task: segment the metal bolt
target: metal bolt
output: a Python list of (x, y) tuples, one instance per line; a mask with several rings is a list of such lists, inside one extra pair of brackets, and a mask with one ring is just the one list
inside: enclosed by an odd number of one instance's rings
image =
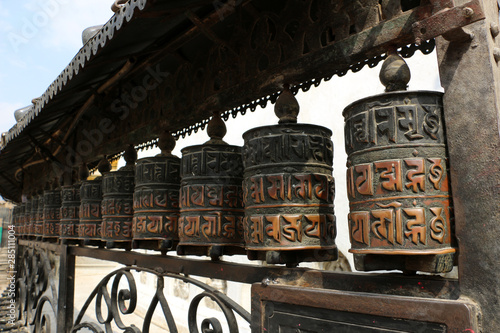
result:
[(497, 63), (500, 61), (500, 48), (496, 47), (493, 50), (493, 52), (494, 58)]
[(491, 35), (494, 37), (492, 38), (494, 38), (499, 35), (500, 31), (499, 25), (495, 23), (491, 23), (490, 28)]
[(474, 11), (473, 9), (469, 7), (466, 7), (462, 10), (464, 11), (464, 15), (466, 18), (470, 18), (474, 15)]

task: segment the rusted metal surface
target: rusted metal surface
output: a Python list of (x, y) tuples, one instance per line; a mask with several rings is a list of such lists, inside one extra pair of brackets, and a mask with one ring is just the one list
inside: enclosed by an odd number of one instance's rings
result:
[(84, 240), (85, 244), (99, 245), (101, 238), (101, 227), (102, 223), (101, 208), (101, 203), (103, 198), (102, 191), (102, 177), (96, 178), (98, 179), (81, 181), (80, 194), (79, 223), (79, 238)]
[(60, 223), (61, 201), (61, 190), (45, 190), (44, 193), (44, 210), (43, 233), (43, 239), (58, 239), (60, 234)]
[(78, 239), (79, 221), (80, 195), (80, 184), (75, 184), (73, 185), (69, 185), (61, 186), (61, 199), (60, 222), (60, 239), (66, 242), (69, 240), (74, 240)]
[(330, 130), (320, 126), (296, 123), (299, 106), (291, 92), (285, 89), (276, 103), (275, 113), (280, 119), (280, 125), (260, 127), (250, 130), (243, 134), (244, 142), (244, 192), (245, 214), (244, 226), (245, 230), (245, 245), (250, 259), (264, 260), (270, 264), (286, 263), (291, 264), (303, 261), (325, 261), (336, 260), (337, 252), (335, 243), (336, 229), (333, 202), (334, 197), (333, 160), (333, 145)]
[(451, 332), (455, 333), (472, 332), (480, 332), (478, 322), (479, 311), (475, 303), (465, 300), (454, 301), (446, 300), (437, 300), (398, 296), (374, 295), (354, 293), (331, 290), (320, 290), (312, 288), (302, 288), (273, 285), (267, 285), (253, 284), (252, 289), (252, 332), (294, 332), (303, 330), (309, 332), (386, 332)]
[(179, 240), (178, 233), (179, 205), (180, 173), (180, 158), (173, 156), (156, 156), (138, 160), (135, 173), (134, 207), (133, 228), (133, 236), (134, 248), (147, 248), (157, 250), (167, 250), (174, 249)]
[(456, 40), (466, 34), (461, 29), (461, 28), (473, 22), (484, 19), (485, 16), (479, 0), (475, 0), (466, 3), (462, 5), (443, 9), (435, 13), (431, 16), (423, 20), (414, 23), (412, 27), (416, 43), (419, 43), (434, 37), (442, 35), (449, 40)]

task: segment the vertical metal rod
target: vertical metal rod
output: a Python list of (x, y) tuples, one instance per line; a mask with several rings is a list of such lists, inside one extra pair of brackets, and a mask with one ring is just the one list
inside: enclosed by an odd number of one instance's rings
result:
[(480, 304), (482, 313), (482, 332), (500, 332), (500, 290), (497, 286), (500, 279), (500, 246), (498, 240), (500, 236), (500, 197), (499, 193), (500, 175), (500, 162), (499, 158), (500, 144), (499, 130), (500, 126), (500, 93), (500, 69), (493, 56), (496, 48), (500, 47), (500, 39), (491, 33), (491, 24), (498, 23), (499, 11), (497, 1), (483, 0), (481, 5), (486, 15), (486, 20), (474, 23), (466, 27), (473, 39), (466, 42), (449, 42), (439, 37), (436, 42), (441, 82), (446, 91), (443, 99), (450, 163), (452, 192), (455, 210), (455, 228), (459, 246), (459, 280), (462, 297), (468, 297)]
[(74, 292), (75, 280), (74, 282), (75, 274), (75, 256), (68, 253), (68, 245), (61, 245), (60, 259), (59, 276), (58, 308), (57, 323), (57, 332), (62, 333), (69, 333), (72, 327), (74, 312)]

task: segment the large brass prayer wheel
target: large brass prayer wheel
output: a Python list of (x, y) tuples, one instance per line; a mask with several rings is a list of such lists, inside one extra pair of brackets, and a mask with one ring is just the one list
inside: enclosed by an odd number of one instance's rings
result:
[[(403, 90), (389, 92), (360, 100), (346, 107), (343, 113), (345, 118), (345, 145), (348, 156), (347, 187), (350, 204), (349, 227), (351, 246), (350, 252), (354, 253), (356, 268), (360, 270), (394, 269), (435, 272), (446, 272), (452, 270), (455, 250), (453, 246), (452, 214), (448, 175), (446, 144), (443, 121), (442, 93), (423, 91), (409, 92)], [(386, 62), (402, 60), (388, 58)]]
[(74, 240), (78, 239), (79, 221), (80, 195), (80, 184), (75, 184), (73, 185), (69, 185), (61, 186), (61, 197), (60, 220), (60, 238), (65, 244), (69, 240)]
[(61, 190), (45, 190), (44, 193), (44, 206), (43, 237), (45, 239), (58, 239), (60, 232), (60, 221), (61, 199)]
[(208, 255), (215, 259), (221, 255), (244, 254), (244, 243), (242, 223), (244, 214), (242, 199), (242, 187), (243, 171), (241, 147), (230, 145), (221, 140), (226, 131), (225, 126), (219, 115), (214, 114), (207, 131), (211, 139), (206, 144), (187, 147), (182, 150), (179, 234), (179, 245), (177, 249), (178, 254)]
[(168, 156), (159, 155), (155, 157), (150, 157), (138, 160), (136, 166), (134, 200), (133, 235), (133, 242), (134, 248), (143, 248), (155, 250), (168, 250), (172, 249), (178, 244), (179, 197), (180, 179), (180, 158), (172, 155)]
[(320, 126), (296, 123), (296, 114), (291, 121), (282, 121), (285, 116), (279, 112), (283, 108), (295, 109), (298, 114), (298, 104), (291, 92), (285, 88), (276, 104), (276, 112), (281, 120), (279, 125), (261, 127), (252, 129), (243, 134), (244, 142), (244, 192), (245, 218), (244, 222), (246, 247), (249, 259), (265, 260), (271, 264), (292, 264), (304, 261), (315, 261), (336, 260), (337, 252), (335, 243), (336, 229), (333, 202), (334, 198), (333, 159), (333, 144), (330, 138), (333, 133), (328, 129)]
[(101, 239), (106, 242), (106, 247), (111, 248), (121, 248), (130, 249), (132, 245), (133, 217), (133, 201), (135, 169), (134, 163), (137, 158), (137, 154), (134, 149), (134, 147), (130, 145), (125, 152), (124, 157), (128, 164), (117, 171), (105, 173), (102, 177), (102, 193), (103, 199), (101, 205), (102, 220), (101, 231)]
[(101, 241), (101, 231), (102, 217), (101, 213), (102, 191), (102, 178), (98, 178), (93, 180), (86, 180), (82, 181), (80, 189), (80, 197), (81, 199), (79, 213), (79, 238), (84, 240), (85, 245), (99, 245)]

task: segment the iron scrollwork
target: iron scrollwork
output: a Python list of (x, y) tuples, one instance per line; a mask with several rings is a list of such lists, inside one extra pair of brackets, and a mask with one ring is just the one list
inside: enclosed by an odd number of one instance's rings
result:
[(54, 254), (48, 250), (44, 250), (31, 248), (23, 248), (22, 257), (22, 269), (18, 273), (18, 277), (16, 281), (17, 298), (16, 307), (17, 326), (28, 327), (34, 332), (55, 332), (55, 325), (54, 321), (57, 314), (57, 306), (58, 292), (55, 283), (56, 260)]
[[(239, 331), (235, 313), (250, 324), (250, 313), (230, 298), (215, 288), (188, 276), (136, 267), (126, 267), (114, 271), (103, 278), (87, 299), (75, 321), (71, 333), (76, 333), (86, 329), (96, 333), (113, 332), (112, 328), (113, 324), (124, 333), (149, 333), (154, 315), (159, 305), (170, 332), (177, 332), (178, 328), (165, 294), (165, 278), (170, 278), (199, 287), (202, 291), (191, 300), (188, 312), (188, 328), (191, 333), (205, 332), (222, 333), (224, 328), (219, 319), (213, 317), (202, 320), (198, 328), (197, 318), (200, 302), (205, 298), (209, 298), (219, 306), (225, 318), (230, 333), (238, 333)], [(156, 281), (156, 289), (143, 320), (142, 329), (132, 324), (127, 326), (124, 322), (124, 316), (132, 314), (136, 311), (138, 298), (137, 287), (133, 271), (155, 275)], [(97, 323), (93, 322), (83, 321), (87, 311), (94, 300)], [(123, 288), (122, 278), (128, 287)], [(108, 288), (110, 282), (111, 286), (110, 292)]]

